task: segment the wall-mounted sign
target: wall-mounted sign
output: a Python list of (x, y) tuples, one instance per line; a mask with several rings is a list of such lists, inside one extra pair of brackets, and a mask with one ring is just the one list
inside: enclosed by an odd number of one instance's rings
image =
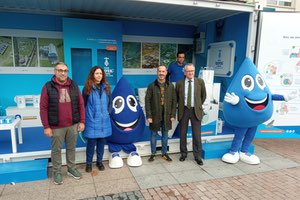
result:
[(208, 45), (208, 46), (207, 67), (213, 69), (215, 74), (215, 76), (224, 77), (230, 77), (233, 75), (234, 65), (234, 61), (236, 44), (235, 41), (227, 41), (225, 42), (212, 43)]

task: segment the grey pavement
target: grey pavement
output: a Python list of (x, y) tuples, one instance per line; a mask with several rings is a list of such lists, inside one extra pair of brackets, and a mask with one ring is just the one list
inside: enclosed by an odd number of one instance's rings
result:
[(300, 199), (300, 140), (294, 139), (260, 139), (255, 141), (255, 154), (259, 156), (261, 160), (261, 164), (257, 165), (250, 165), (240, 162), (236, 164), (227, 164), (218, 159), (204, 160), (204, 165), (199, 167), (194, 160), (190, 152), (185, 162), (179, 162), (179, 154), (169, 154), (173, 161), (168, 162), (157, 156), (155, 161), (150, 163), (147, 161), (148, 157), (143, 157), (143, 165), (140, 167), (131, 167), (125, 166), (119, 169), (109, 169), (107, 160), (104, 163), (106, 168), (105, 171), (98, 171), (94, 164), (92, 173), (86, 173), (84, 164), (77, 165), (79, 169), (83, 174), (82, 179), (78, 181), (66, 176), (66, 169), (64, 166), (63, 175), (63, 185), (54, 185), (52, 180), (51, 171), (49, 167), (49, 180), (20, 183), (13, 185), (0, 185), (0, 200), (10, 199), (89, 199), (93, 200), (98, 199), (177, 199), (287, 199)]

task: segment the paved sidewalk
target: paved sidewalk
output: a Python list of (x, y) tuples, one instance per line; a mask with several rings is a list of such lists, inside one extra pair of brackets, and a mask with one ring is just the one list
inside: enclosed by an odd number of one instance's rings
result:
[(93, 173), (84, 173), (85, 165), (79, 165), (79, 170), (83, 173), (83, 177), (79, 182), (66, 176), (66, 170), (64, 167), (64, 184), (58, 186), (53, 184), (51, 175), (51, 168), (49, 171), (49, 179), (44, 181), (38, 181), (26, 183), (19, 183), (15, 185), (0, 185), (0, 200), (9, 199), (82, 199), (165, 199), (244, 199), (270, 199), (274, 200), (278, 199), (300, 199), (300, 140), (296, 139), (255, 139), (255, 152), (261, 159), (261, 165), (252, 166), (239, 162), (234, 165), (223, 163), (220, 159), (204, 160), (204, 166), (198, 166), (192, 158), (192, 153), (188, 154), (188, 159), (184, 162), (178, 162), (179, 154), (170, 154), (174, 161), (170, 163), (163, 160), (158, 155), (156, 160), (152, 163), (148, 163), (147, 157), (143, 158), (143, 166), (136, 168), (131, 168), (125, 165), (122, 169), (109, 169), (106, 161), (105, 164), (106, 170), (102, 172), (98, 171), (94, 165)]

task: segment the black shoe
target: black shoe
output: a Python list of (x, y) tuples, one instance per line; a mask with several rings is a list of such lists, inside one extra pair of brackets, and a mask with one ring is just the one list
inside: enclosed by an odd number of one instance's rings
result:
[(88, 173), (92, 172), (92, 164), (86, 164), (86, 169), (84, 170)]
[(148, 160), (149, 162), (153, 162), (155, 159), (155, 154), (151, 154), (151, 155)]
[(202, 166), (203, 164), (203, 163), (202, 159), (196, 159), (194, 160), (198, 163), (197, 164)]
[(185, 161), (186, 157), (186, 156), (181, 155), (179, 159), (180, 162), (181, 160), (181, 162)]
[(105, 169), (105, 168), (102, 162), (97, 162), (96, 165), (98, 167), (99, 171), (104, 171)]
[(171, 162), (172, 160), (167, 153), (163, 154), (162, 153), (162, 158), (167, 161)]

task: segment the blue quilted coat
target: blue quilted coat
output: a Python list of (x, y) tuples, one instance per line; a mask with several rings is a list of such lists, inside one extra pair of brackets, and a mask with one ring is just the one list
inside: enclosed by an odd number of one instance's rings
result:
[(110, 102), (110, 96), (107, 95), (105, 91), (105, 85), (104, 83), (100, 85), (102, 86), (101, 87), (95, 86), (93, 85), (92, 91), (88, 97), (84, 98), (86, 101), (86, 121), (84, 135), (87, 138), (104, 138), (110, 136), (112, 133), (111, 125), (110, 120), (110, 113), (109, 115), (111, 103)]

